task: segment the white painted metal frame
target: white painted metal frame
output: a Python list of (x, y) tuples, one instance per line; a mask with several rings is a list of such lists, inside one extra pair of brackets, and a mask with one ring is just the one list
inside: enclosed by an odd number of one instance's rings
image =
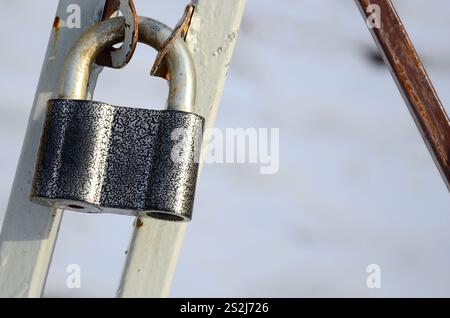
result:
[[(205, 128), (213, 127), (222, 94), (227, 72), (231, 59), (245, 6), (245, 0), (194, 0), (195, 8), (186, 41), (193, 55), (197, 76), (197, 96), (194, 111), (206, 118)], [(178, 257), (182, 244), (187, 223), (176, 223), (151, 219), (145, 219), (137, 223), (141, 226), (135, 226), (118, 294), (119, 297), (164, 297), (168, 296)], [(203, 147), (204, 152), (208, 143), (209, 136), (205, 136)]]
[[(62, 211), (32, 204), (29, 200), (34, 163), (41, 133), (47, 99), (57, 98), (61, 72), (66, 54), (85, 29), (100, 20), (106, 0), (87, 1), (79, 0), (60, 0), (56, 15), (63, 20), (67, 15), (67, 7), (71, 4), (79, 5), (82, 10), (82, 22), (81, 29), (70, 29), (63, 26), (58, 30), (53, 28), (30, 117), (0, 237), (0, 297), (41, 297), (44, 287), (62, 216)], [(193, 2), (196, 6), (187, 38), (188, 45), (193, 55), (197, 73), (197, 97), (194, 111), (206, 118), (205, 128), (213, 127), (223, 89), (227, 70), (229, 66), (245, 5), (245, 0), (197, 0)], [(118, 294), (119, 297), (167, 297), (186, 228), (186, 223), (175, 223), (145, 218), (134, 230)], [(97, 77), (101, 69), (99, 68), (91, 74), (89, 97), (93, 91)], [(208, 142), (209, 136), (205, 136), (204, 151)]]
[[(43, 291), (62, 216), (62, 211), (33, 204), (29, 201), (31, 182), (47, 101), (51, 98), (57, 98), (59, 90), (60, 77), (66, 54), (73, 44), (85, 30), (93, 24), (101, 20), (105, 0), (90, 1), (78, 0), (60, 0), (57, 9), (56, 15), (60, 19), (52, 30), (33, 105), (31, 111), (24, 141), (0, 236), (0, 297), (40, 297)], [(81, 28), (71, 28), (65, 27), (63, 22), (68, 20), (68, 6), (76, 4), (81, 8)], [(89, 97), (94, 88), (99, 69), (91, 74)]]

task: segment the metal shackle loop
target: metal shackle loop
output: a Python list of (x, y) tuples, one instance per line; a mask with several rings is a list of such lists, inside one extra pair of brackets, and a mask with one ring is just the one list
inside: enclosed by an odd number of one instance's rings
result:
[[(92, 65), (98, 55), (107, 48), (123, 41), (125, 32), (125, 19), (121, 17), (115, 17), (97, 24), (90, 28), (75, 44), (68, 54), (64, 67), (61, 84), (59, 98), (64, 99), (86, 99), (90, 73)], [(192, 112), (195, 101), (196, 86), (195, 69), (191, 54), (184, 41), (179, 37), (168, 51), (165, 57), (169, 71), (169, 94), (167, 102), (167, 109)], [(147, 44), (159, 51), (172, 32), (170, 28), (159, 21), (146, 17), (139, 17), (139, 42)]]

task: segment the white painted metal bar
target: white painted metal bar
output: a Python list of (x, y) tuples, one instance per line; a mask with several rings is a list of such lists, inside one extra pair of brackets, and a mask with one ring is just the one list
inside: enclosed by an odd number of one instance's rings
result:
[[(101, 19), (105, 0), (86, 1), (82, 0), (60, 0), (57, 9), (55, 22), (53, 26), (34, 101), (21, 153), (0, 236), (0, 297), (40, 297), (43, 291), (62, 216), (62, 211), (33, 204), (29, 201), (29, 196), (35, 160), (43, 123), (47, 100), (58, 96), (61, 71), (66, 54), (72, 45), (87, 28)], [(100, 70), (96, 69), (92, 74), (90, 81), (90, 97)], [(67, 18), (74, 19), (70, 27), (66, 24)], [(80, 20), (79, 29), (76, 22), (77, 16), (78, 8)], [(31, 1), (29, 6), (38, 5)]]
[[(245, 6), (245, 0), (198, 0), (192, 2), (196, 5), (187, 37), (187, 43), (192, 53), (196, 68), (197, 78), (197, 94), (195, 112), (206, 118), (205, 129), (213, 126), (218, 109), (228, 68), (230, 63)], [(177, 223), (152, 219), (136, 220), (136, 221), (118, 293), (118, 297), (164, 297), (168, 296), (179, 252), (181, 248), (187, 223)], [(205, 136), (203, 152), (208, 142), (209, 136)]]

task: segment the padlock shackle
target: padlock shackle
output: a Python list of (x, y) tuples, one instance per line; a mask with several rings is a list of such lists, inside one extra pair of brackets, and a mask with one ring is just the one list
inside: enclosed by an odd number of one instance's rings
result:
[[(59, 98), (66, 99), (86, 99), (90, 73), (92, 65), (98, 55), (104, 50), (123, 41), (125, 30), (125, 21), (123, 17), (116, 17), (99, 23), (93, 26), (82, 35), (67, 55), (62, 76)], [(195, 69), (191, 54), (184, 41), (180, 37), (172, 44), (165, 57), (169, 72), (169, 94), (166, 109), (192, 112), (195, 103), (196, 83)], [(169, 27), (158, 21), (145, 17), (139, 17), (139, 42), (149, 45), (158, 51), (173, 31)]]

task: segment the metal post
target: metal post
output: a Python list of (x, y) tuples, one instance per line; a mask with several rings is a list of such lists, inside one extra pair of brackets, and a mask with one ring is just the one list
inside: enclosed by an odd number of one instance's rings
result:
[[(245, 0), (194, 0), (195, 8), (186, 40), (192, 54), (196, 68), (198, 88), (194, 112), (206, 118), (205, 129), (213, 126), (218, 109), (227, 71), (232, 55), (245, 6)], [(178, 256), (182, 243), (187, 223), (175, 223), (151, 219), (139, 220), (135, 221), (135, 227), (128, 254), (118, 294), (119, 297), (167, 297), (169, 292)], [(208, 142), (208, 136), (204, 136), (203, 152)], [(218, 48), (223, 48), (221, 54), (214, 54)]]
[[(60, 77), (66, 54), (73, 44), (85, 30), (93, 24), (101, 20), (105, 0), (60, 0), (58, 6), (34, 102), (32, 107), (19, 161), (0, 236), (0, 297), (41, 297), (55, 244), (63, 211), (32, 204), (29, 199), (32, 175), (44, 117), (47, 101), (58, 96)], [(72, 8), (79, 9), (80, 24), (67, 24), (67, 19), (71, 13)], [(89, 85), (89, 97), (94, 87), (100, 68), (92, 73)]]

